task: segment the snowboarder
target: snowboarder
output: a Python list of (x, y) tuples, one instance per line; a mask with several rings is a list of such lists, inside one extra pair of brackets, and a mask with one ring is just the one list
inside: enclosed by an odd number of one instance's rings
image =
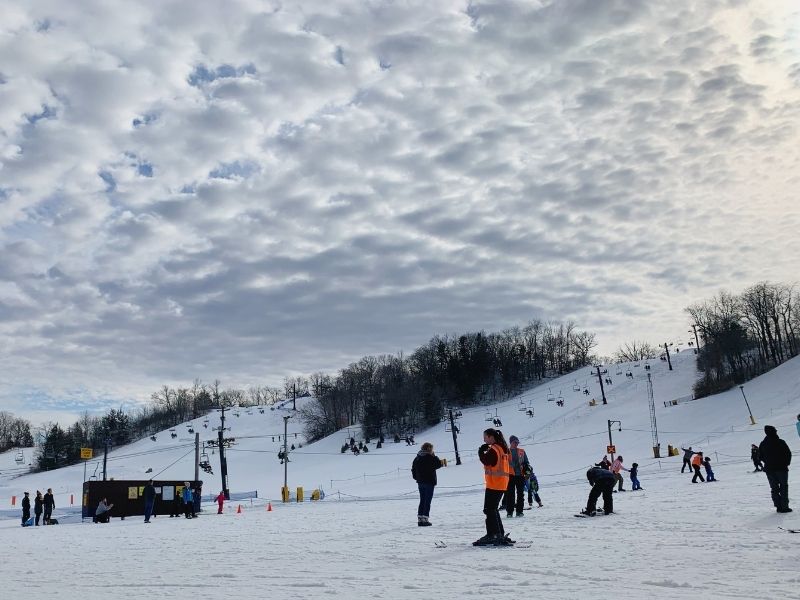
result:
[(596, 512), (596, 502), (602, 494), (604, 505), (603, 510), (606, 515), (613, 513), (613, 497), (612, 492), (615, 482), (614, 474), (610, 471), (599, 466), (596, 466), (589, 469), (586, 474), (587, 479), (592, 487), (587, 502), (585, 510), (581, 511), (581, 514), (587, 516), (594, 516)]
[(428, 526), (432, 525), (429, 520), (430, 507), (435, 487), (437, 484), (437, 476), (436, 471), (444, 465), (444, 462), (435, 455), (433, 445), (429, 442), (424, 442), (412, 463), (412, 477), (417, 482), (420, 498), (418, 509), (418, 526)]
[(44, 506), (43, 523), (49, 526), (52, 512), (55, 507), (54, 497), (51, 488), (48, 488), (47, 492), (43, 498), (43, 508)]
[(22, 524), (23, 526), (27, 523), (30, 518), (30, 511), (31, 507), (29, 495), (29, 492), (24, 492), (24, 497), (21, 504), (22, 510)]
[(216, 514), (223, 514), (223, 506), (225, 498), (224, 495), (224, 491), (221, 491), (217, 497), (216, 496), (215, 500), (218, 504), (218, 513)]
[(763, 470), (762, 459), (761, 461), (759, 448), (756, 444), (751, 444), (751, 459), (755, 467), (754, 472), (758, 472)]
[(145, 506), (144, 511), (144, 523), (150, 523), (150, 518), (153, 513), (156, 493), (152, 478), (144, 488), (143, 492)]
[(499, 505), (504, 494), (508, 487), (508, 480), (511, 472), (509, 452), (508, 446), (501, 431), (490, 428), (484, 431), (483, 436), (484, 442), (478, 450), (479, 459), (484, 466), (485, 488), (484, 506), (483, 511), (486, 516), (486, 535), (473, 542), (474, 546), (505, 545), (510, 545), (514, 543), (505, 533), (499, 510)]
[(691, 460), (691, 464), (694, 471), (694, 475), (692, 479), (692, 483), (696, 483), (699, 477), (701, 483), (705, 481), (700, 471), (700, 467), (703, 461), (703, 452), (699, 452), (695, 453)]
[(692, 456), (695, 454), (691, 446), (688, 448), (680, 448), (684, 453), (683, 458), (683, 462), (681, 470), (681, 473), (684, 473), (686, 467), (689, 467), (691, 473), (692, 470), (691, 463)]
[(40, 525), (39, 521), (43, 511), (43, 498), (41, 493), (38, 489), (34, 501), (35, 525), (36, 526)]
[(631, 490), (634, 491), (642, 490), (640, 483), (638, 479), (638, 470), (639, 464), (634, 462), (629, 472), (629, 476), (631, 480), (632, 485)]
[(706, 482), (714, 482), (716, 481), (714, 473), (711, 467), (710, 460), (709, 456), (704, 458), (703, 464), (706, 474)]
[(512, 472), (509, 477), (508, 486), (505, 496), (505, 506), (508, 517), (513, 517), (516, 508), (516, 516), (520, 517), (524, 516), (524, 487), (525, 479), (523, 473), (526, 467), (531, 467), (525, 451), (519, 445), (519, 440), (517, 436), (513, 435), (509, 437), (510, 449), (510, 463)]
[(788, 470), (792, 456), (789, 448), (785, 441), (778, 437), (776, 427), (767, 424), (764, 428), (765, 436), (759, 447), (760, 457), (764, 462), (764, 470), (770, 485), (773, 503), (779, 513), (788, 513), (793, 511), (788, 505)]

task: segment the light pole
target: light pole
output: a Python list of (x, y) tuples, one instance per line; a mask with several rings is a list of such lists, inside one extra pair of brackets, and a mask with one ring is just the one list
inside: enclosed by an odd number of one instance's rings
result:
[[(619, 431), (621, 431), (621, 421), (615, 420), (607, 420), (608, 426), (609, 448), (614, 448), (611, 431), (611, 425), (615, 423), (619, 425)], [(614, 463), (614, 453), (615, 452), (611, 451), (611, 462)]]
[(751, 424), (754, 425), (756, 424), (756, 420), (754, 418), (748, 402), (743, 389), (743, 385), (739, 385), (739, 388), (745, 401), (749, 413)]
[(288, 477), (288, 464), (289, 460), (287, 443), (288, 433), (288, 420), (294, 415), (283, 415), (284, 425), (284, 444), (283, 453), (284, 475), (284, 484), (282, 492), (282, 498), (283, 502), (289, 502)]
[(596, 368), (597, 368), (597, 372), (598, 380), (600, 385), (602, 398), (603, 405), (607, 405), (607, 400), (605, 394), (602, 376), (601, 371), (601, 365), (597, 365)]
[(664, 346), (665, 352), (668, 364), (669, 370), (672, 371), (673, 369), (671, 362), (668, 345), (665, 341)]
[(458, 429), (456, 425), (455, 420), (453, 413), (453, 410), (450, 406), (448, 409), (448, 415), (451, 426), (451, 430), (453, 439), (455, 453), (456, 459), (456, 465), (462, 465), (457, 444), (457, 439)]
[(694, 334), (695, 339), (696, 343), (695, 348), (695, 354), (698, 354), (700, 346), (699, 345), (699, 339), (697, 333), (697, 328), (696, 324), (692, 324), (692, 331)]

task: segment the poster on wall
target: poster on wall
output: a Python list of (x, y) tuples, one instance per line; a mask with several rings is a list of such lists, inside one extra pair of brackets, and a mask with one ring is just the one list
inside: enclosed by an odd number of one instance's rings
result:
[(133, 500), (137, 499), (138, 497), (138, 487), (134, 486), (128, 488), (128, 499)]
[(174, 500), (174, 486), (162, 486), (162, 499), (165, 501), (170, 501)]

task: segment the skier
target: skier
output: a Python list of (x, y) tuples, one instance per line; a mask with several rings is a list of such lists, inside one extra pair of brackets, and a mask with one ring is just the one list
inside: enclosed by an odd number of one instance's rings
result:
[(224, 491), (221, 491), (217, 497), (216, 496), (215, 500), (218, 504), (218, 513), (216, 514), (223, 514), (223, 506), (225, 498), (224, 495)]
[(705, 457), (703, 464), (706, 474), (706, 482), (714, 482), (716, 481), (713, 470), (712, 470), (709, 457)]
[(623, 487), (623, 478), (620, 472), (621, 470), (630, 471), (623, 466), (622, 467), (623, 458), (620, 454), (615, 460), (611, 466), (611, 470), (614, 475), (615, 482), (618, 482), (618, 491), (622, 492), (626, 491)]
[(692, 479), (692, 483), (696, 483), (699, 477), (701, 483), (705, 481), (700, 471), (700, 467), (703, 461), (703, 452), (699, 452), (695, 453), (691, 460), (691, 464), (694, 471), (694, 475)]
[(532, 470), (530, 464), (529, 464), (525, 474), (526, 476), (525, 481), (528, 497), (528, 508), (532, 508), (532, 502), (534, 498), (540, 508), (543, 504), (538, 493), (539, 487), (538, 479)]
[(515, 542), (505, 534), (499, 511), (499, 505), (504, 494), (508, 487), (508, 481), (511, 470), (508, 446), (501, 431), (490, 428), (484, 431), (483, 436), (484, 442), (478, 450), (479, 459), (484, 466), (485, 485), (484, 510), (487, 534), (472, 543), (476, 546), (501, 545), (511, 545)]
[(531, 467), (527, 456), (525, 450), (519, 447), (519, 440), (517, 436), (513, 435), (509, 437), (510, 449), (510, 463), (512, 471), (509, 478), (508, 485), (505, 496), (505, 506), (508, 517), (513, 517), (516, 508), (516, 516), (520, 517), (524, 516), (524, 487), (525, 479), (523, 473), (526, 467)]
[(634, 491), (642, 490), (640, 483), (638, 479), (638, 470), (639, 464), (634, 462), (629, 472), (632, 486), (631, 490)]
[(428, 442), (424, 442), (412, 463), (412, 476), (417, 483), (420, 497), (418, 509), (418, 526), (428, 526), (432, 525), (429, 520), (430, 507), (435, 487), (437, 484), (437, 476), (436, 471), (444, 465), (444, 462), (435, 455), (432, 443)]
[(754, 472), (758, 472), (763, 470), (762, 459), (761, 461), (759, 448), (756, 444), (751, 444), (751, 459), (755, 467)]
[(692, 457), (694, 453), (691, 446), (688, 448), (680, 448), (684, 453), (683, 458), (683, 462), (681, 470), (683, 474), (687, 465), (690, 469), (690, 473), (692, 471), (691, 462)]
[(35, 526), (39, 526), (39, 522), (43, 511), (43, 498), (41, 493), (38, 489), (34, 501)]
[(767, 424), (764, 428), (766, 436), (759, 446), (760, 456), (764, 461), (764, 470), (770, 485), (773, 503), (779, 513), (788, 513), (793, 511), (788, 505), (788, 470), (792, 456), (789, 448), (785, 441), (778, 437), (776, 427)]
[(602, 495), (604, 504), (603, 510), (606, 515), (613, 513), (613, 497), (612, 492), (615, 482), (614, 474), (610, 471), (599, 466), (596, 466), (589, 469), (586, 474), (587, 479), (592, 487), (587, 501), (587, 505), (585, 509), (581, 511), (581, 515), (590, 516), (595, 516), (597, 499)]
[(144, 501), (145, 505), (144, 520), (145, 523), (150, 523), (150, 518), (153, 513), (156, 493), (152, 478), (144, 488)]
[(22, 510), (22, 524), (24, 527), (30, 518), (30, 511), (31, 505), (30, 503), (29, 492), (24, 492), (24, 497), (21, 504)]

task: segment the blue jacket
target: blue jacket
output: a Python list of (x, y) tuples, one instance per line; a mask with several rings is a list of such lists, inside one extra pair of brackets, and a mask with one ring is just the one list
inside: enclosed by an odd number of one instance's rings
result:
[(184, 503), (188, 503), (192, 502), (193, 498), (193, 494), (191, 488), (185, 487), (182, 493), (182, 495)]

